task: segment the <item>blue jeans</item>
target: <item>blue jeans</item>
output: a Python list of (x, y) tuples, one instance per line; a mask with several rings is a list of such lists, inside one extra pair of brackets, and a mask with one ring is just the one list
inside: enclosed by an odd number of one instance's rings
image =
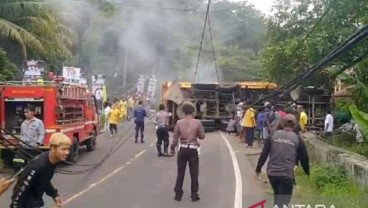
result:
[(255, 128), (253, 127), (245, 127), (245, 137), (247, 145), (252, 146), (253, 146), (254, 136)]

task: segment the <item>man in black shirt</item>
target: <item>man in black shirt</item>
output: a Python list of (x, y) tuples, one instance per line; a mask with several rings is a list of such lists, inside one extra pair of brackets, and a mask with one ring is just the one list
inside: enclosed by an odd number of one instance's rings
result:
[(256, 171), (257, 175), (259, 175), (264, 164), (269, 156), (269, 161), (267, 167), (267, 174), (271, 185), (274, 191), (274, 204), (280, 207), (288, 206), (292, 196), (293, 186), (295, 182), (294, 169), (297, 157), (300, 161), (305, 173), (309, 176), (309, 160), (307, 151), (304, 143), (300, 136), (299, 136), (294, 132), (295, 126), (297, 123), (295, 116), (291, 114), (287, 114), (282, 119), (282, 130), (277, 130), (265, 144), (257, 164)]
[(50, 141), (50, 151), (41, 154), (31, 161), (25, 168), (17, 183), (14, 188), (12, 197), (11, 208), (39, 208), (44, 206), (44, 203), (42, 197), (44, 193), (53, 198), (57, 207), (61, 207), (62, 203), (61, 199), (58, 193), (57, 189), (55, 189), (51, 183), (51, 180), (54, 174), (57, 164), (62, 161), (65, 161), (70, 152), (71, 142), (69, 138), (65, 135), (61, 133), (56, 133), (51, 136)]

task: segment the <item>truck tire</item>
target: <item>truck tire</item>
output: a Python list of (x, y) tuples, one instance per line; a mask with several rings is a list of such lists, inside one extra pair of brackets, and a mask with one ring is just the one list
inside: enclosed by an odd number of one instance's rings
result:
[(215, 127), (215, 121), (213, 120), (200, 120), (202, 125), (204, 126), (202, 127)]
[(206, 133), (212, 132), (216, 131), (215, 127), (204, 127), (205, 134)]
[(86, 146), (87, 151), (94, 151), (96, 148), (96, 134), (93, 134), (95, 135), (91, 135), (93, 136), (87, 141)]
[(67, 161), (74, 163), (76, 163), (78, 159), (79, 155), (79, 143), (77, 138), (75, 136), (73, 139), (73, 144), (70, 150), (70, 153), (67, 159)]

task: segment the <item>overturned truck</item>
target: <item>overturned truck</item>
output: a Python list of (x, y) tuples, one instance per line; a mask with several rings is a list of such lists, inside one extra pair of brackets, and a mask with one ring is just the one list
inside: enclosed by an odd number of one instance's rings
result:
[(195, 117), (201, 120), (206, 132), (214, 131), (217, 129), (222, 129), (226, 128), (227, 122), (236, 112), (236, 105), (244, 98), (256, 99), (266, 95), (278, 87), (274, 83), (258, 82), (245, 82), (221, 84), (213, 83), (198, 83), (194, 84), (186, 82), (179, 82), (175, 81), (171, 83), (167, 82), (163, 83), (162, 88), (162, 101), (173, 115), (169, 123), (172, 130), (177, 120), (185, 117), (182, 108), (185, 105), (190, 105), (194, 107), (195, 111)]

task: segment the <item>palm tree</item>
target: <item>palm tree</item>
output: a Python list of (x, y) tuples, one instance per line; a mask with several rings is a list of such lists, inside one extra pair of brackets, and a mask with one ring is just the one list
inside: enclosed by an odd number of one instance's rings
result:
[(21, 46), (23, 57), (27, 59), (27, 52), (31, 51), (42, 56), (49, 56), (51, 51), (61, 51), (70, 55), (70, 49), (73, 43), (73, 32), (66, 26), (61, 24), (52, 8), (42, 0), (3, 0), (0, 4), (0, 37), (16, 41)]

